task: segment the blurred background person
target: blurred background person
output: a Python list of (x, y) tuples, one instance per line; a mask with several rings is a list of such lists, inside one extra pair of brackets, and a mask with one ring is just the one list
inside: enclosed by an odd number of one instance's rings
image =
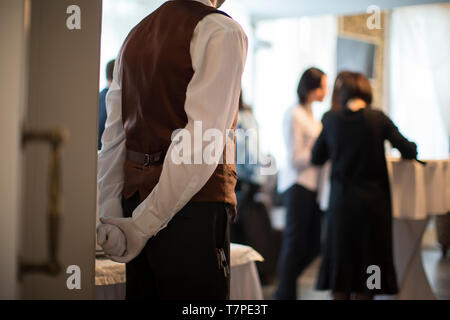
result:
[[(238, 178), (236, 186), (237, 208), (238, 213), (235, 223), (231, 224), (230, 231), (230, 238), (232, 242), (251, 246), (255, 249), (264, 257), (264, 261), (257, 264), (259, 275), (263, 284), (269, 284), (274, 280), (276, 272), (276, 264), (279, 252), (281, 237), (279, 232), (273, 229), (269, 213), (270, 207), (270, 197), (271, 199), (269, 177), (261, 174), (262, 158), (260, 151), (259, 138), (260, 138), (258, 124), (251, 107), (244, 103), (242, 92), (241, 93), (239, 104), (239, 114), (237, 126), (236, 145), (236, 167)], [(272, 190), (276, 187), (272, 185)]]
[[(416, 145), (403, 137), (390, 119), (382, 112), (371, 108), (372, 98), (372, 90), (368, 79), (360, 73), (344, 72), (337, 76), (334, 92), (335, 109), (326, 113), (323, 118), (323, 129), (312, 151), (312, 164), (322, 165), (330, 158), (332, 163), (330, 203), (329, 202), (326, 245), (317, 285), (318, 290), (331, 290), (334, 299), (350, 299), (353, 292), (356, 299), (372, 299), (375, 294), (394, 294), (398, 293), (396, 274), (394, 267), (392, 244), (392, 220), (390, 190), (384, 147), (385, 140), (389, 140), (401, 153), (404, 159), (414, 159), (417, 154)], [(376, 266), (380, 272), (380, 287), (375, 289), (369, 289), (367, 283), (369, 277), (368, 266)]]
[(236, 168), (238, 175), (238, 180), (236, 190), (238, 193), (242, 188), (246, 188), (248, 187), (255, 191), (265, 182), (265, 178), (260, 174), (259, 139), (259, 131), (258, 124), (251, 107), (243, 102), (243, 96), (241, 91), (239, 103), (239, 114), (237, 128), (243, 134), (238, 134), (236, 138), (237, 147), (236, 155), (237, 157)]
[(107, 120), (106, 101), (106, 95), (109, 89), (113, 79), (113, 73), (115, 62), (115, 60), (110, 60), (112, 61), (109, 61), (106, 67), (106, 72), (107, 86), (100, 92), (99, 103), (99, 112), (98, 135), (98, 150), (101, 150), (102, 145), (101, 140), (105, 128), (106, 118)]
[(314, 259), (320, 253), (321, 225), (322, 215), (317, 202), (317, 191), (320, 168), (311, 165), (311, 150), (321, 130), (321, 123), (314, 118), (312, 110), (313, 103), (317, 101), (322, 102), (327, 94), (327, 75), (322, 71), (314, 67), (306, 70), (301, 77), (297, 90), (299, 104), (288, 110), (284, 119), (284, 136), (288, 154), (289, 167), (280, 174), (280, 190), (285, 194), (286, 218), (286, 225), (283, 235), (283, 239), (278, 268), (279, 283), (274, 298), (282, 300), (294, 300), (297, 296), (297, 279), (303, 271)]

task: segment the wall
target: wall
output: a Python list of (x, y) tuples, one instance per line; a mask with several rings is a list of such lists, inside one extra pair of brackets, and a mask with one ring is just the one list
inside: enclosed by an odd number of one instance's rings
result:
[(0, 52), (0, 100), (0, 181), (0, 253), (1, 260), (0, 265), (0, 299), (13, 299), (17, 297), (17, 220), (19, 209), (18, 197), (20, 176), (19, 172), (20, 156), (20, 120), (23, 101), (23, 92), (24, 50), (25, 46), (24, 33), (24, 2), (20, 0), (0, 0), (0, 39), (2, 48)]

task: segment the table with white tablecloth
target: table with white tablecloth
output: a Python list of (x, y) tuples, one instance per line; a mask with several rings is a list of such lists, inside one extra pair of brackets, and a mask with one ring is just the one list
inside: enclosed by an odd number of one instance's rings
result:
[[(263, 296), (261, 284), (255, 263), (257, 261), (263, 261), (262, 256), (252, 248), (247, 246), (236, 244), (230, 244), (230, 265), (231, 269), (230, 284), (230, 300), (262, 300)], [(95, 284), (96, 292), (95, 296), (97, 300), (123, 300), (125, 297), (125, 283), (126, 279), (125, 272), (125, 264), (117, 263), (105, 258), (96, 258), (95, 277)]]
[(436, 299), (425, 273), (422, 261), (422, 239), (429, 221), (433, 216), (444, 214), (450, 211), (450, 160), (427, 160), (425, 166), (415, 161), (407, 161), (396, 159), (388, 159), (388, 168), (391, 186), (392, 207), (394, 220), (393, 227), (393, 232), (395, 263), (399, 285), (399, 293), (396, 299)]
[[(393, 221), (393, 242), (395, 264), (399, 289), (396, 299), (436, 299), (426, 276), (422, 262), (421, 249), (422, 238), (431, 216), (442, 215), (450, 211), (450, 159), (425, 161), (427, 165), (411, 160), (405, 160), (390, 158), (387, 161), (391, 190)], [(331, 168), (328, 163), (324, 168), (319, 190), (319, 200), (322, 210), (327, 210), (330, 188), (329, 176)]]

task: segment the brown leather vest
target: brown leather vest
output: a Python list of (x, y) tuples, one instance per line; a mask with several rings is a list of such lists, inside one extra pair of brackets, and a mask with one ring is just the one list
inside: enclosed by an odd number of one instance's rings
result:
[[(174, 131), (186, 126), (188, 119), (184, 109), (187, 87), (194, 73), (190, 53), (190, 44), (195, 27), (206, 15), (216, 13), (225, 14), (213, 8), (196, 1), (177, 0), (167, 2), (139, 23), (129, 34), (122, 49), (121, 59), (122, 93), (122, 115), (126, 136), (126, 144), (127, 150), (143, 154), (165, 153), (171, 143), (171, 136)], [(222, 202), (231, 204), (235, 215), (236, 199), (234, 190), (237, 178), (235, 164), (219, 164), (212, 176), (206, 184), (191, 200), (197, 202)], [(158, 182), (162, 171), (162, 163), (146, 165), (132, 161), (128, 158), (125, 162), (123, 196), (129, 198), (138, 191), (142, 201), (148, 196)], [(236, 120), (232, 129), (236, 128), (238, 109), (236, 104)]]

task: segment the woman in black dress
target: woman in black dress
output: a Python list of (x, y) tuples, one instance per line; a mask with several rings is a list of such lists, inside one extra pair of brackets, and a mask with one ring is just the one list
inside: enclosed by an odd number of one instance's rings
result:
[[(313, 148), (311, 160), (313, 164), (320, 165), (331, 159), (332, 164), (331, 185), (328, 214), (327, 240), (317, 285), (318, 290), (331, 290), (335, 299), (350, 299), (352, 293), (356, 295), (356, 299), (370, 299), (377, 294), (395, 294), (398, 290), (392, 250), (392, 220), (390, 190), (385, 156), (384, 143), (388, 139), (393, 147), (397, 148), (405, 159), (413, 159), (417, 156), (416, 145), (403, 137), (390, 119), (382, 112), (371, 108), (372, 92), (369, 81), (361, 74), (350, 72), (343, 72), (337, 77), (333, 96), (334, 108), (323, 116), (323, 129)], [(375, 288), (368, 285), (373, 272), (372, 266), (376, 266), (380, 272), (380, 284)]]

